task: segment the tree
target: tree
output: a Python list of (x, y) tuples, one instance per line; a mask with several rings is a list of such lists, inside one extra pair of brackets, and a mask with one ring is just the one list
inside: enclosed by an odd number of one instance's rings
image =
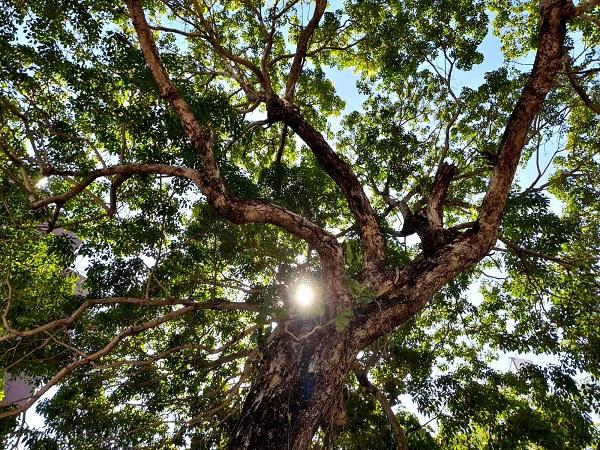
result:
[[(2, 409), (5, 436), (30, 448), (311, 448), (584, 448), (599, 440), (589, 413), (600, 410), (600, 348), (598, 292), (600, 141), (598, 55), (600, 12), (597, 0), (516, 1), (325, 1), (191, 1), (5, 0), (1, 9), (0, 88), (2, 331), (2, 370), (33, 377), (39, 386), (30, 398)], [(485, 58), (479, 50), (492, 18), (505, 57), (474, 86), (460, 86)], [(515, 374), (494, 370), (487, 365), (497, 353), (518, 351), (553, 356), (552, 364), (526, 366)], [(364, 107), (337, 120), (345, 105), (335, 88), (336, 71), (355, 71)], [(46, 420), (43, 431), (20, 425), (16, 419), (54, 386), (59, 389), (37, 407)], [(437, 434), (399, 405), (409, 394), (420, 411), (438, 422)], [(303, 306), (295, 302), (294, 289), (312, 289), (316, 302)], [(85, 274), (85, 290), (76, 287), (75, 260)], [(76, 252), (66, 233), (51, 233), (66, 229), (83, 242)], [(481, 278), (482, 300), (473, 299), (473, 284)], [(513, 182), (518, 169), (530, 174)]]

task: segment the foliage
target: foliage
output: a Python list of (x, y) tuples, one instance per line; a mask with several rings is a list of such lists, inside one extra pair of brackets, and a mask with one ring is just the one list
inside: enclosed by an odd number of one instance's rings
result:
[[(32, 209), (32, 202), (66, 192), (99, 167), (121, 164), (159, 164), (203, 170), (203, 164), (179, 120), (152, 79), (124, 4), (101, 0), (3, 1), (0, 10), (0, 304), (2, 311), (1, 371), (33, 377), (43, 387), (63, 368), (99, 351), (125, 333), (111, 350), (89, 364), (75, 367), (37, 407), (45, 426), (38, 430), (6, 418), (0, 428), (6, 445), (18, 439), (28, 449), (221, 448), (227, 444), (251, 384), (253, 368), (276, 330), (300, 314), (288, 287), (305, 278), (313, 281), (323, 299), (322, 264), (313, 246), (272, 224), (237, 224), (224, 218), (190, 180), (163, 174), (135, 174), (117, 184), (118, 174), (96, 179), (67, 202)], [(526, 137), (517, 181), (511, 191), (496, 246), (484, 259), (446, 285), (418, 315), (364, 349), (357, 358), (369, 369), (370, 380), (395, 408), (411, 449), (507, 448), (582, 449), (598, 445), (600, 404), (600, 191), (600, 115), (575, 91), (566, 71), (560, 73)], [(444, 223), (450, 227), (476, 220), (505, 128), (526, 80), (540, 25), (537, 1), (349, 0), (330, 2), (312, 38), (293, 95), (294, 109), (325, 135), (367, 188), (393, 266), (402, 267), (422, 252), (419, 239), (401, 234), (403, 218), (394, 198), (416, 212), (424, 208), (440, 161), (449, 160), (458, 168), (444, 207)], [(215, 154), (226, 188), (237, 200), (264, 198), (303, 216), (343, 241), (346, 286), (354, 303), (339, 306), (330, 319), (338, 333), (348, 329), (359, 306), (378, 305), (377, 291), (360, 283), (361, 247), (357, 226), (343, 194), (310, 149), (285, 125), (265, 119), (264, 104), (243, 90), (261, 83), (249, 65), (233, 63), (230, 54), (261, 68), (267, 47), (271, 53), (268, 73), (274, 92), (284, 93), (297, 41), (314, 13), (314, 2), (223, 1), (213, 2), (147, 1), (144, 6), (168, 73), (202, 124), (210, 124)], [(382, 408), (351, 374), (347, 378), (346, 424), (323, 426), (314, 440), (340, 449), (393, 448), (394, 439)], [(568, 23), (569, 65), (593, 106), (600, 103), (598, 3)], [(13, 330), (29, 330), (73, 314), (84, 307), (77, 320), (13, 340)], [(365, 104), (356, 112), (345, 107), (359, 95), (337, 87), (346, 76), (355, 81)], [(516, 372), (501, 367), (508, 355), (525, 354), (535, 362)], [(233, 301), (250, 307), (238, 310), (186, 309), (190, 302), (207, 305)], [(501, 39), (503, 60), (485, 57), (492, 39)], [(317, 329), (329, 325), (323, 309), (308, 319)], [(77, 249), (64, 234), (47, 232), (48, 227), (71, 232), (83, 243)], [(88, 308), (86, 301), (114, 299)]]

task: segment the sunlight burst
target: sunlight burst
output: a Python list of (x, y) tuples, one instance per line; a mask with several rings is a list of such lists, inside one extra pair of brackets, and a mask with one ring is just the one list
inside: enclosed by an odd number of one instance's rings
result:
[(313, 288), (309, 284), (305, 283), (301, 283), (296, 287), (294, 295), (295, 302), (301, 307), (307, 307), (314, 303), (315, 297), (315, 292)]

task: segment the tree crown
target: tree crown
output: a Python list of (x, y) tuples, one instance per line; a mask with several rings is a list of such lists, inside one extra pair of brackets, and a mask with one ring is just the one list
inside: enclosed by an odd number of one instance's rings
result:
[[(228, 443), (262, 357), (276, 335), (301, 343), (343, 335), (360, 352), (347, 380), (346, 419), (322, 424), (314, 442), (329, 442), (340, 448), (388, 448), (394, 441), (382, 403), (401, 407), (408, 395), (420, 413), (436, 421), (436, 432), (405, 409), (395, 415), (411, 448), (583, 448), (599, 439), (591, 414), (600, 410), (599, 262), (600, 92), (599, 70), (600, 12), (597, 1), (473, 1), (469, 0), (227, 1), (5, 1), (0, 12), (0, 251), (3, 373), (29, 376), (37, 386), (29, 399), (3, 407), (0, 416), (10, 418), (30, 407), (54, 385), (59, 389), (38, 406), (46, 427), (39, 431), (6, 419), (4, 433), (32, 448), (217, 448)], [(501, 354), (543, 355), (514, 373), (491, 364)], [(300, 304), (295, 293), (299, 286), (315, 299), (311, 305)], [(497, 47), (502, 57), (486, 57), (486, 50)], [(357, 88), (343, 93), (348, 78)]]

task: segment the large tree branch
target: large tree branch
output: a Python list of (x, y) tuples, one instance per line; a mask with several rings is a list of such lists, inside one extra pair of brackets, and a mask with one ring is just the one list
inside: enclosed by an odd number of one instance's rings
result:
[(525, 143), (530, 126), (541, 107), (561, 66), (564, 53), (563, 45), (566, 32), (566, 21), (574, 12), (572, 2), (564, 0), (548, 0), (541, 3), (542, 21), (537, 52), (533, 68), (528, 81), (509, 119), (499, 146), (498, 158), (481, 208), (479, 222), (482, 232), (487, 233), (491, 246), (495, 240), (507, 199), (518, 164), (522, 149)]
[(408, 450), (408, 446), (405, 433), (393, 410), (391, 405), (383, 393), (372, 384), (368, 378), (367, 370), (362, 367), (358, 361), (355, 361), (352, 365), (352, 369), (361, 387), (362, 387), (378, 401), (385, 414), (392, 431), (397, 450)]
[(575, 8), (574, 15), (576, 16), (580, 16), (590, 11), (596, 7), (600, 5), (600, 0), (584, 0)]
[(438, 167), (431, 192), (428, 199), (426, 207), (426, 215), (429, 225), (434, 228), (438, 229), (442, 228), (443, 222), (443, 204), (446, 199), (449, 187), (457, 167), (442, 162)]
[(457, 232), (446, 244), (432, 253), (422, 255), (405, 267), (381, 275), (381, 295), (375, 301), (355, 313), (353, 336), (359, 349), (415, 316), (441, 288), (457, 275), (483, 258), (495, 243), (507, 198), (529, 127), (542, 106), (544, 99), (561, 67), (567, 19), (573, 15), (573, 5), (567, 0), (550, 0), (541, 5), (542, 23), (539, 38), (539, 45), (532, 73), (514, 110), (508, 121), (500, 146), (498, 161), (494, 170), (482, 208), (478, 224), (464, 233)]
[(600, 114), (600, 104), (594, 103), (578, 80), (573, 72), (572, 64), (571, 63), (571, 59), (567, 53), (564, 57), (564, 62), (565, 72), (567, 76), (572, 87), (586, 106), (590, 109), (597, 114)]
[[(62, 194), (47, 197), (32, 203), (33, 208), (37, 209), (52, 204), (63, 204), (83, 191), (93, 182), (100, 177), (118, 175), (153, 174), (160, 174), (188, 179), (194, 183), (209, 199), (214, 207), (222, 216), (235, 223), (241, 224), (248, 223), (268, 223), (279, 226), (311, 244), (317, 251), (323, 259), (325, 264), (339, 265), (342, 257), (341, 247), (334, 237), (312, 222), (293, 212), (262, 199), (246, 200), (237, 199), (224, 193), (216, 193), (212, 186), (208, 186), (205, 192), (205, 182), (200, 172), (189, 168), (159, 164), (124, 164), (97, 169), (84, 175), (78, 183), (74, 185), (72, 189)], [(214, 201), (208, 194), (214, 194), (218, 202)], [(59, 171), (50, 171), (51, 174), (63, 174)], [(67, 175), (74, 175), (71, 171)]]
[(220, 175), (213, 151), (213, 141), (210, 130), (201, 126), (189, 105), (176, 87), (171, 81), (166, 70), (160, 58), (158, 50), (145, 16), (140, 0), (125, 0), (130, 14), (144, 58), (159, 90), (161, 97), (168, 101), (178, 116), (186, 135), (190, 140), (202, 162), (203, 166), (202, 172), (198, 172), (202, 192), (215, 203), (223, 203), (225, 194), (225, 187)]
[(0, 342), (6, 341), (15, 338), (20, 338), (29, 337), (71, 324), (77, 320), (89, 309), (95, 306), (104, 306), (125, 304), (149, 307), (159, 307), (180, 305), (198, 310), (231, 311), (240, 311), (259, 312), (259, 306), (242, 302), (219, 301), (203, 302), (198, 302), (192, 299), (148, 299), (125, 297), (114, 297), (99, 299), (90, 299), (85, 301), (72, 313), (66, 317), (52, 321), (40, 326), (23, 331), (12, 328), (8, 321), (8, 316), (13, 299), (13, 293), (11, 284), (7, 280), (8, 292), (8, 301), (3, 314), (4, 333), (0, 338)]
[(85, 176), (82, 181), (70, 191), (59, 196), (54, 196), (34, 203), (34, 207), (41, 207), (50, 203), (62, 203), (80, 192), (98, 177), (120, 174), (159, 173), (186, 178), (194, 182), (219, 214), (235, 223), (270, 223), (281, 227), (312, 245), (322, 258), (325, 268), (335, 267), (337, 273), (342, 265), (342, 250), (335, 238), (320, 227), (299, 215), (264, 200), (240, 200), (229, 195), (222, 179), (214, 156), (212, 135), (209, 129), (200, 125), (191, 108), (171, 80), (162, 62), (139, 0), (125, 0), (146, 62), (162, 97), (168, 101), (180, 120), (185, 134), (197, 152), (203, 167), (199, 172), (188, 168), (155, 164), (121, 165), (96, 170)]
[(167, 313), (159, 317), (125, 329), (108, 342), (103, 348), (93, 353), (75, 360), (65, 366), (58, 372), (44, 385), (24, 402), (20, 403), (17, 407), (4, 412), (0, 413), (0, 419), (17, 415), (27, 410), (50, 389), (78, 368), (91, 363), (108, 354), (122, 341), (126, 338), (140, 333), (151, 328), (154, 328), (164, 323), (182, 316), (191, 312), (195, 309), (194, 305), (188, 305), (184, 307)]
[(327, 4), (327, 0), (316, 0), (313, 15), (311, 19), (305, 28), (303, 28), (299, 35), (295, 54), (286, 83), (286, 89), (284, 97), (286, 100), (291, 101), (294, 94), (296, 84), (301, 72), (308, 48), (310, 40), (318, 25), (325, 11)]
[(358, 179), (351, 166), (337, 155), (321, 134), (296, 110), (292, 104), (282, 98), (270, 98), (267, 104), (267, 109), (269, 120), (274, 121), (281, 121), (289, 126), (310, 148), (323, 168), (339, 187), (347, 200), (349, 207), (357, 222), (362, 243), (363, 255), (363, 268), (368, 269), (374, 269), (380, 267), (385, 257), (385, 246), (374, 211)]

